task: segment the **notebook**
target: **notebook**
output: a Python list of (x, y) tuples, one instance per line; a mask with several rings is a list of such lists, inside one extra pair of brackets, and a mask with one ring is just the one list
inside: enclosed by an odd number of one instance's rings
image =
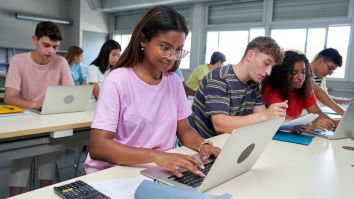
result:
[[(182, 171), (183, 177), (179, 178), (174, 176), (169, 172), (158, 166), (149, 168), (141, 171), (141, 174), (167, 184), (192, 188), (202, 192), (206, 191), (239, 175), (251, 169), (258, 159), (282, 123), (285, 121), (285, 117), (279, 118), (233, 130), (233, 131), (224, 145), (222, 151), (216, 159), (210, 160), (203, 165), (207, 168), (202, 170), (206, 176), (203, 178), (191, 173), (188, 171)], [(199, 155), (194, 156), (200, 160)], [(192, 180), (187, 179), (192, 177)]]
[(20, 113), (24, 111), (22, 108), (12, 105), (0, 105), (0, 114), (7, 114)]
[(44, 102), (40, 110), (41, 111), (35, 110), (30, 110), (40, 114), (52, 114), (63, 113), (76, 112), (85, 111), (90, 99), (92, 93), (93, 87), (92, 85), (82, 85), (78, 86), (48, 86), (45, 97)]
[(313, 138), (313, 136), (299, 134), (295, 133), (288, 132), (276, 131), (278, 132), (274, 135), (273, 140), (281, 141), (298, 144), (304, 145), (308, 145), (312, 142)]
[(338, 125), (335, 129), (326, 130), (326, 131), (321, 130), (307, 131), (304, 133), (308, 133), (326, 138), (327, 139), (340, 139), (354, 137), (354, 122), (353, 124), (354, 118), (354, 103), (350, 103), (345, 113), (340, 121)]

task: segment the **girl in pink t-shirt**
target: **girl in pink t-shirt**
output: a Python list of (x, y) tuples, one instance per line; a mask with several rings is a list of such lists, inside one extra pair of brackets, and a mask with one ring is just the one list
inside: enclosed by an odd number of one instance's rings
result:
[(106, 78), (99, 95), (96, 112), (92, 125), (89, 154), (85, 163), (86, 172), (89, 173), (116, 165), (133, 165), (153, 162), (171, 172), (177, 176), (181, 176), (179, 169), (186, 169), (198, 175), (204, 176), (200, 169), (204, 167), (201, 162), (190, 156), (173, 153), (165, 153), (164, 151), (172, 149), (176, 134), (182, 143), (186, 146), (199, 151), (203, 160), (207, 159), (212, 155), (217, 156), (221, 150), (204, 141), (189, 125), (187, 119), (191, 112), (185, 94), (181, 80), (173, 72), (178, 68), (180, 60), (188, 53), (183, 48), (188, 31), (185, 19), (175, 10), (166, 6), (156, 6), (149, 10), (142, 18), (133, 31), (132, 37), (127, 47), (120, 58), (115, 68)]
[(328, 116), (321, 111), (316, 102), (314, 92), (311, 86), (310, 65), (305, 55), (295, 51), (285, 51), (284, 58), (282, 64), (274, 67), (270, 76), (266, 78), (263, 84), (262, 93), (265, 103), (268, 106), (273, 103), (277, 103), (286, 100), (288, 101), (288, 107), (286, 111), (287, 115), (287, 120), (295, 119), (299, 117), (303, 109), (305, 109), (310, 113), (317, 113), (319, 116), (311, 125), (298, 127), (296, 130), (298, 132), (303, 131), (306, 127), (310, 130), (319, 129), (328, 129), (332, 127), (334, 123)]

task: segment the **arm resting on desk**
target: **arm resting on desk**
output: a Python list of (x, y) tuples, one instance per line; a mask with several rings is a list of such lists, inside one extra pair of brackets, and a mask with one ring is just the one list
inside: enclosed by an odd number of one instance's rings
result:
[(320, 87), (312, 81), (312, 86), (314, 90), (316, 97), (323, 105), (327, 106), (333, 110), (340, 115), (344, 116), (344, 110), (330, 98), (326, 92)]
[(98, 99), (100, 88), (99, 84), (96, 82), (90, 82), (89, 84), (94, 86), (93, 89), (93, 94), (96, 100)]
[(13, 88), (11, 88), (7, 87), (5, 90), (4, 100), (5, 104), (15, 105), (16, 106), (27, 109), (38, 109), (42, 106), (41, 105), (39, 102), (34, 101), (30, 101), (24, 100), (21, 96), (19, 91)]
[(285, 116), (286, 114), (285, 110), (286, 112), (287, 104), (284, 102), (279, 102), (281, 103), (276, 103), (272, 104), (267, 108), (263, 105), (255, 106), (253, 110), (254, 113), (248, 115), (240, 116), (232, 116), (224, 114), (216, 114), (211, 116), (212, 123), (216, 133), (221, 134), (226, 133), (230, 133), (236, 128), (247, 126), (261, 122), (266, 121), (270, 119), (276, 118), (280, 116)]
[(182, 120), (178, 121), (177, 128), (177, 135), (183, 145), (200, 152), (200, 157), (201, 155), (202, 160), (207, 160), (211, 155), (216, 156), (220, 153), (220, 149), (218, 148), (213, 147), (210, 143), (204, 141), (204, 139), (196, 132), (195, 132), (193, 128), (191, 128), (186, 118)]

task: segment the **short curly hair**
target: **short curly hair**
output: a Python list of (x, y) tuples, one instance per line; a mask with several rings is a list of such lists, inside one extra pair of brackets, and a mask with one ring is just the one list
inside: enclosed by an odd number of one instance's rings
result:
[(270, 37), (260, 36), (261, 37), (257, 37), (250, 42), (249, 42), (245, 51), (243, 57), (244, 58), (249, 50), (257, 50), (262, 53), (273, 56), (276, 65), (282, 63), (283, 57), (283, 51), (280, 47), (275, 40)]

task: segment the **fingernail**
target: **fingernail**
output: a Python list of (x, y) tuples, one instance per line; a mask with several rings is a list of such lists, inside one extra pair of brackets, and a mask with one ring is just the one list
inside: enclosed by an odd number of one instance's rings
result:
[(205, 177), (205, 175), (200, 171), (195, 172), (200, 176), (203, 177)]
[(200, 167), (201, 169), (205, 169), (204, 165), (201, 165)]

